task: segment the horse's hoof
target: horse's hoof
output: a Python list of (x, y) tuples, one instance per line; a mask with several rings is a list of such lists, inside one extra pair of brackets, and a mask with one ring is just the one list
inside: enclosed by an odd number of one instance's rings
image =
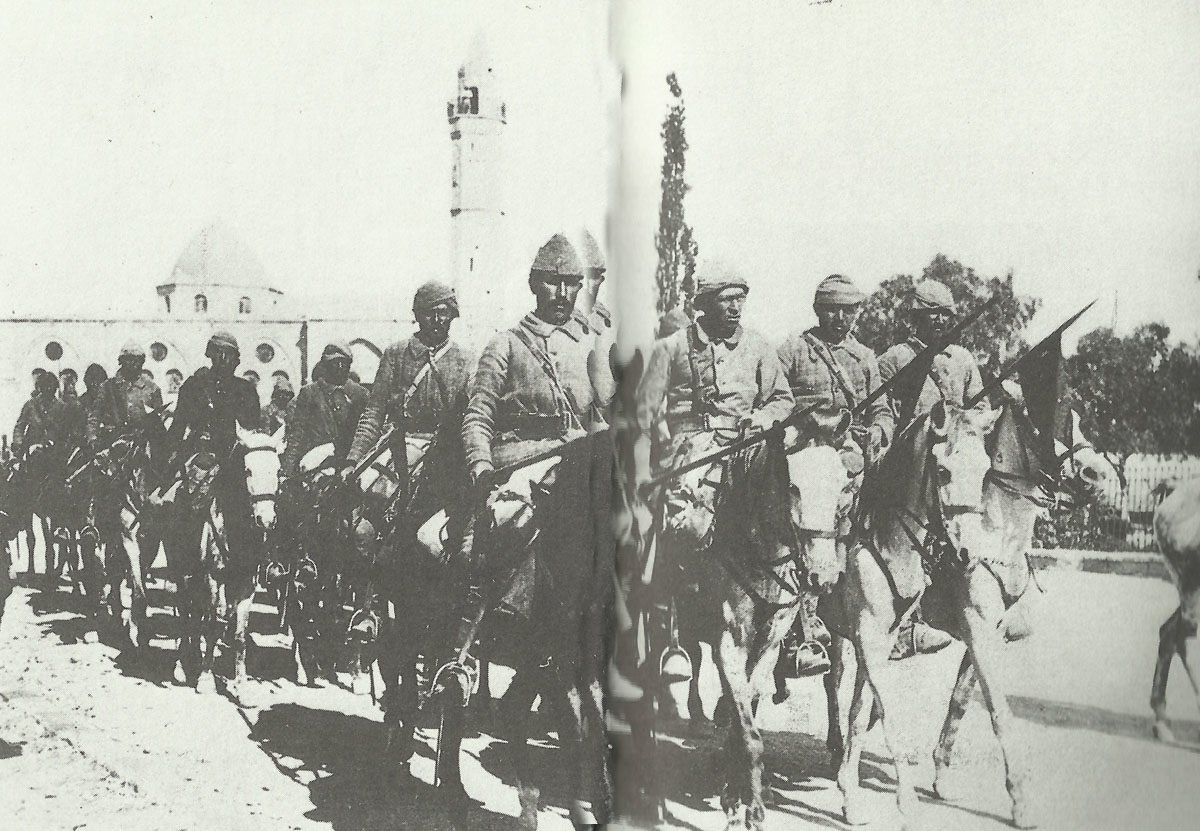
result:
[(352, 692), (356, 695), (367, 695), (370, 691), (370, 677), (362, 672), (353, 676), (351, 684)]
[(786, 702), (790, 697), (790, 692), (785, 686), (783, 687), (777, 688), (772, 697), (772, 702), (777, 705)]
[(99, 642), (99, 636), (97, 630), (86, 630), (82, 636), (82, 642), (85, 644), (95, 644)]
[(1174, 743), (1177, 741), (1174, 733), (1166, 721), (1156, 721), (1153, 727), (1153, 731), (1155, 738), (1159, 741), (1166, 743)]
[(215, 694), (217, 690), (215, 678), (211, 673), (205, 672), (197, 680), (195, 686), (195, 690), (198, 694), (207, 695)]
[(174, 666), (173, 671), (173, 679), (174, 683), (180, 686), (184, 686), (188, 684), (188, 679), (181, 662), (177, 661)]

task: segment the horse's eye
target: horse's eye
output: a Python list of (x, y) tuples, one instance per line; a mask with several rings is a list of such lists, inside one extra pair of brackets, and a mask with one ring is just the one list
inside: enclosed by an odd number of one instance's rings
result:
[(943, 465), (939, 465), (937, 469), (937, 476), (939, 485), (944, 486), (948, 485), (952, 478), (950, 469)]

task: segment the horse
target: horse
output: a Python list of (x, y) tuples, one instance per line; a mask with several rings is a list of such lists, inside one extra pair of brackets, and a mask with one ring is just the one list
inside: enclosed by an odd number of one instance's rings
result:
[[(425, 595), (441, 598), (443, 608), (432, 610), (453, 632), (439, 650), (436, 640), (427, 648), (426, 657), (453, 653), (450, 660), (435, 667), (426, 701), (442, 709), (435, 776), (443, 795), (462, 809), (469, 801), (462, 783), (459, 758), (471, 691), (478, 676), (471, 653), (479, 633), (490, 658), (513, 669), (515, 676), (542, 677), (540, 693), (557, 716), (562, 767), (568, 772), (573, 798), (570, 812), (574, 823), (587, 825), (607, 822), (613, 784), (608, 766), (603, 683), (611, 621), (614, 544), (609, 525), (613, 450), (608, 429), (570, 440), (511, 468), (507, 480), (476, 508), (474, 529), (462, 551), (454, 551), (441, 571), (440, 592), (424, 587)], [(527, 831), (537, 828), (541, 784), (532, 773), (534, 758), (529, 745), (530, 718), (508, 718), (503, 731), (511, 750), (521, 812), (516, 826)], [(462, 604), (444, 604), (445, 597), (466, 598)], [(438, 521), (437, 517), (421, 529), (421, 538)], [(436, 637), (437, 623), (427, 627)]]
[[(995, 619), (978, 594), (985, 590), (996, 593), (996, 583), (979, 587), (988, 570), (969, 567), (985, 549), (982, 524), (984, 478), (991, 464), (984, 442), (1000, 411), (955, 408), (941, 401), (897, 434), (873, 475), (864, 481), (858, 508), (859, 530), (849, 549), (844, 578), (822, 604), (822, 616), (832, 631), (850, 640), (857, 660), (848, 730), (837, 778), (843, 798), (843, 814), (848, 825), (865, 822), (858, 767), (875, 702), (897, 773), (897, 802), (903, 823), (913, 820), (918, 803), (914, 786), (915, 748), (891, 713), (903, 691), (896, 685), (895, 666), (888, 664), (897, 624), (914, 609), (922, 594), (950, 591), (957, 617), (944, 625), (965, 641), (975, 662), (995, 724), (1004, 722), (1007, 706), (991, 684), (995, 677), (993, 641)], [(1024, 779), (1010, 777), (1010, 791), (1023, 797)], [(1007, 760), (1013, 750), (1002, 740)]]
[[(967, 627), (962, 623), (964, 598), (969, 598), (984, 625), (977, 627), (975, 648), (964, 655), (934, 758), (936, 775), (934, 791), (939, 798), (946, 798), (953, 743), (978, 678), (974, 655), (978, 653), (990, 668), (990, 701), (999, 737), (1011, 721), (1003, 695), (998, 692), (1000, 681), (990, 660), (1002, 640), (1019, 640), (1030, 634), (1026, 609), (1030, 589), (1036, 585), (1027, 556), (1037, 519), (1048, 509), (1052, 488), (1077, 502), (1093, 500), (1116, 470), (1085, 438), (1068, 448), (1058, 445), (1053, 459), (1047, 455), (1025, 410), (1011, 402), (998, 411), (990, 434), (984, 444), (991, 462), (984, 476), (981, 500), (980, 546), (971, 553), (974, 557), (962, 565), (967, 574), (951, 569), (938, 572), (921, 601), (927, 619), (961, 639)], [(842, 711), (838, 700), (842, 675), (852, 660), (845, 637), (835, 636), (834, 666), (825, 679), (830, 721), (827, 746), (836, 761), (844, 755)], [(1026, 801), (1017, 811), (1019, 822), (1032, 821), (1032, 809)], [(1014, 756), (1012, 763), (1016, 781), (1024, 781), (1020, 760)], [(1071, 411), (1073, 436), (1080, 436), (1078, 415)], [(1024, 795), (1019, 783), (1012, 791)], [(980, 639), (979, 632), (989, 635), (987, 640)]]
[(1154, 517), (1154, 528), (1157, 543), (1179, 594), (1179, 605), (1160, 629), (1160, 639), (1150, 701), (1155, 720), (1153, 733), (1161, 741), (1174, 742), (1175, 738), (1166, 716), (1166, 688), (1170, 666), (1176, 654), (1181, 658), (1200, 703), (1200, 661), (1198, 657), (1197, 629), (1200, 624), (1200, 478), (1180, 483), (1157, 507)]
[[(272, 435), (246, 430), (236, 424), (236, 443), (222, 463), (237, 473), (227, 470), (210, 475), (213, 494), (192, 494), (193, 501), (176, 501), (177, 509), (189, 509), (191, 516), (173, 523), (173, 531), (163, 540), (178, 580), (177, 602), (183, 631), (175, 669), (175, 682), (194, 686), (198, 691), (209, 692), (215, 685), (213, 673), (217, 643), (224, 634), (233, 654), (233, 671), (226, 681), (226, 691), (236, 698), (247, 675), (246, 665), (249, 616), (256, 586), (257, 561), (255, 547), (265, 543), (265, 534), (275, 526), (283, 428)], [(226, 475), (225, 488), (244, 488), (244, 492), (229, 492), (227, 505), (222, 497), (220, 476)], [(244, 509), (245, 517), (226, 512)]]
[[(294, 555), (287, 568), (284, 617), (292, 636), (297, 682), (313, 685), (318, 677), (335, 682), (337, 659), (350, 631), (350, 619), (344, 611), (348, 603), (360, 616), (373, 614), (375, 580), (373, 572), (380, 546), (376, 524), (382, 522), (386, 506), (400, 486), (399, 478), (390, 465), (391, 449), (386, 449), (359, 473), (354, 483), (346, 483), (336, 473), (333, 443), (327, 443), (310, 449), (298, 463), (299, 478), (285, 512), (295, 512), (294, 520), (282, 522), (279, 531), (291, 538), (279, 544)], [(369, 644), (360, 637), (353, 637), (352, 684), (357, 689), (364, 663), (363, 654)]]

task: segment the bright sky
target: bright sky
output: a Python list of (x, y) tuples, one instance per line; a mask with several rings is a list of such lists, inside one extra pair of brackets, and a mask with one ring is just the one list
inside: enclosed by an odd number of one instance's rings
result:
[(256, 251), (279, 286), (294, 296), (341, 291), (393, 295), (401, 309), (417, 281), (444, 274), (448, 263), (450, 147), (444, 109), (476, 30), (485, 30), (508, 100), (509, 203), (525, 251), (555, 229), (601, 222), (606, 198), (616, 207), (621, 248), (612, 269), (633, 314), (651, 281), (666, 73), (675, 70), (685, 91), (690, 144), (688, 213), (703, 252), (741, 265), (754, 284), (747, 316), (777, 337), (811, 322), (811, 289), (828, 272), (842, 271), (869, 288), (895, 272), (916, 272), (940, 251), (987, 274), (1015, 271), (1019, 290), (1045, 297), (1044, 330), (1093, 297), (1101, 300), (1076, 331), (1109, 324), (1119, 290), (1119, 328), (1162, 319), (1182, 338), (1200, 334), (1200, 8), (1193, 0), (1001, 2), (674, 3), (619, 0), (612, 45), (625, 67), (620, 181), (609, 185), (610, 108), (617, 78), (607, 63), (609, 21), (604, 3), (402, 3), (392, 2), (206, 4), (8, 3), (0, 20), (0, 103), (6, 115), (0, 142), (6, 197), (0, 205), (0, 314), (144, 309), (186, 242), (209, 220), (221, 216)]
[(482, 31), (507, 97), (508, 200), (520, 250), (536, 251), (538, 243), (560, 228), (603, 222), (606, 188), (607, 102), (619, 83), (606, 54), (607, 7), (602, 4), (372, 2), (132, 3), (125, 0), (79, 4), (6, 3), (0, 26), (0, 103), (5, 115), (0, 144), (5, 196), (0, 205), (0, 312), (101, 312), (148, 308), (188, 240), (213, 218), (222, 218), (257, 253), (276, 285), (291, 295), (346, 293), (395, 296), (398, 310), (409, 309), (414, 286), (448, 271), (451, 146), (445, 104), (455, 95), (457, 69)]
[[(628, 222), (636, 227), (657, 223), (657, 125), (666, 110), (666, 72), (675, 70), (685, 93), (689, 144), (687, 213), (703, 253), (742, 265), (753, 284), (746, 315), (772, 333), (811, 324), (811, 294), (820, 278), (834, 271), (851, 275), (866, 288), (897, 272), (917, 273), (940, 251), (987, 275), (1015, 271), (1018, 291), (1042, 296), (1047, 304), (1034, 329), (1046, 331), (1088, 300), (1101, 298), (1074, 333), (1111, 323), (1114, 293), (1119, 291), (1119, 329), (1161, 319), (1179, 336), (1194, 341), (1200, 329), (1200, 6), (1192, 0), (1162, 0), (1152, 3), (1106, 0), (882, 3), (848, 0), (812, 5), (794, 0), (782, 3), (716, 4), (631, 2), (621, 25), (626, 66), (626, 136), (638, 139), (637, 153), (627, 146)], [(635, 234), (638, 268), (654, 267), (645, 234)]]

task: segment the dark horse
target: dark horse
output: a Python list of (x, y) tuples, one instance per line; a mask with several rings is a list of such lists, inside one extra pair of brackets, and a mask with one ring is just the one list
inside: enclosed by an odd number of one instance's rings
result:
[[(606, 823), (611, 802), (603, 679), (607, 664), (612, 602), (615, 543), (610, 525), (613, 447), (608, 430), (565, 443), (550, 457), (512, 471), (511, 477), (477, 513), (470, 563), (452, 562), (447, 571), (450, 597), (469, 596), (460, 620), (455, 621), (449, 649), (454, 657), (435, 672), (432, 697), (442, 711), (437, 764), (437, 781), (452, 795), (465, 795), (458, 764), (474, 671), (469, 670), (476, 634), (483, 631), (490, 659), (511, 667), (518, 676), (538, 674), (549, 661), (541, 694), (557, 716), (561, 754), (573, 799), (571, 814), (577, 824)], [(528, 742), (529, 718), (510, 719), (505, 737), (511, 743), (521, 809), (518, 828), (536, 829), (540, 788)]]

